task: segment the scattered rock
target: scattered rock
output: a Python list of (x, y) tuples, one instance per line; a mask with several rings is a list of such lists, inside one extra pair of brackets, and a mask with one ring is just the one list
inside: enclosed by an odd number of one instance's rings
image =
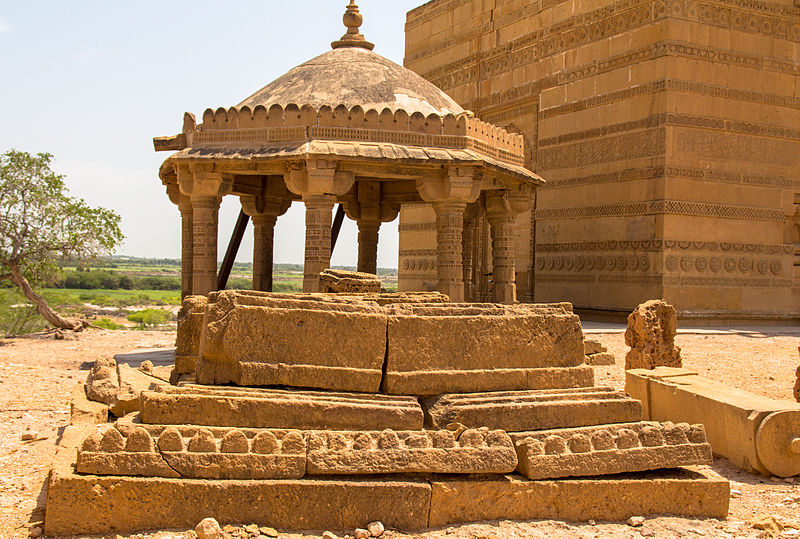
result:
[(379, 537), (384, 534), (385, 530), (384, 525), (379, 521), (375, 521), (367, 524), (367, 529), (370, 533), (372, 537)]
[(152, 374), (153, 373), (153, 369), (154, 367), (152, 361), (148, 360), (146, 360), (142, 362), (138, 368), (141, 371), (148, 374)]
[(357, 539), (367, 539), (371, 537), (371, 533), (366, 529), (356, 528), (354, 531), (354, 537)]
[(29, 536), (32, 538), (37, 538), (42, 536), (43, 532), (42, 528), (38, 526), (35, 526), (29, 530)]
[(738, 498), (742, 496), (742, 492), (739, 490), (735, 489), (731, 489), (730, 492), (730, 497), (733, 498)]
[(642, 537), (654, 537), (656, 534), (654, 530), (648, 529), (643, 529), (639, 531), (639, 532)]
[(774, 515), (760, 514), (747, 523), (752, 529), (763, 530), (768, 533), (776, 534), (781, 532), (785, 527), (779, 522), (778, 517)]
[(260, 526), (260, 533), (268, 537), (278, 537), (279, 535), (277, 530), (271, 527), (262, 526), (261, 528)]
[(674, 307), (661, 300), (650, 300), (638, 306), (628, 317), (628, 323), (625, 335), (625, 343), (632, 348), (626, 355), (626, 369), (646, 368), (651, 370), (657, 366), (682, 367), (679, 347), (675, 346), (674, 341), (677, 330), (677, 312)]
[(615, 365), (615, 359), (614, 355), (608, 352), (601, 352), (596, 354), (586, 355), (586, 363), (590, 365)]
[(260, 534), (260, 530), (258, 526), (254, 524), (251, 524), (244, 527), (245, 532), (246, 532), (250, 535), (258, 535)]
[(645, 518), (640, 516), (632, 516), (627, 520), (627, 524), (630, 526), (635, 527), (639, 527), (643, 525), (645, 521)]
[(24, 441), (30, 441), (35, 440), (37, 436), (35, 432), (26, 432), (21, 435), (21, 440)]
[(592, 526), (594, 526), (596, 525), (596, 521), (593, 519), (589, 519), (587, 523)]
[(196, 526), (195, 531), (199, 539), (218, 539), (221, 537), (222, 531), (218, 522), (213, 518), (205, 518)]
[(340, 539), (337, 535), (330, 531), (325, 531), (322, 535), (322, 539)]

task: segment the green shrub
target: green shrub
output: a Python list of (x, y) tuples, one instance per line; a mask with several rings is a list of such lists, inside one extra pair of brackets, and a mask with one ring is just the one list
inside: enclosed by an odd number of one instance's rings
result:
[(35, 332), (44, 329), (47, 325), (43, 318), (40, 317), (35, 307), (29, 304), (27, 300), (17, 288), (12, 289), (4, 289), (0, 290), (0, 335), (18, 335)]
[(142, 327), (163, 325), (172, 319), (172, 313), (165, 310), (148, 308), (132, 313), (128, 316), (128, 320), (137, 323)]
[(112, 330), (124, 329), (123, 325), (117, 323), (106, 317), (103, 317), (93, 322), (93, 326), (94, 325), (101, 328)]

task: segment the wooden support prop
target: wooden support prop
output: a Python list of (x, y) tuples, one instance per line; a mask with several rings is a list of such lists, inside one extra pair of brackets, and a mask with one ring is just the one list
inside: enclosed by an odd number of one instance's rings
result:
[(236, 223), (220, 269), (217, 278), (217, 290), (225, 290), (229, 277), (236, 257), (250, 218), (242, 209), (240, 212)]
[(342, 204), (338, 204), (337, 208), (333, 222), (331, 232), (331, 254), (333, 253), (344, 218), (345, 214), (344, 209)]

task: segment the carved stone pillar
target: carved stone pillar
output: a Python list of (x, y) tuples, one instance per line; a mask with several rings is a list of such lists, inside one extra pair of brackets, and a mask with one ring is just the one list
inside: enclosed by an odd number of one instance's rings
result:
[(181, 295), (182, 299), (193, 292), (193, 219), (193, 211), (190, 197), (181, 194), (178, 206), (181, 216)]
[(306, 207), (306, 227), (304, 273), (303, 292), (319, 292), (319, 274), (330, 266), (332, 210), (336, 198), (332, 195), (308, 195), (303, 197), (303, 201)]
[(473, 167), (454, 167), (446, 168), (444, 175), (427, 177), (417, 180), (417, 190), (423, 200), (433, 203), (433, 208), (436, 214), (437, 248), (437, 290), (448, 295), (453, 302), (464, 302), (463, 241), (462, 237), (464, 212), (468, 203), (475, 201), (480, 194), (481, 180)]
[(253, 290), (262, 291), (272, 291), (273, 285), (274, 229), (278, 217), (286, 212), (291, 204), (291, 196), (286, 187), (283, 178), (265, 177), (263, 181), (261, 193), (257, 195), (242, 195), (240, 199), (243, 211), (252, 218), (254, 228), (253, 273), (252, 282)]
[(489, 224), (492, 244), (492, 263), (493, 285), (492, 302), (509, 304), (516, 302), (515, 248), (513, 227), (515, 215), (530, 209), (532, 202), (532, 190), (528, 187), (521, 186), (514, 189), (504, 190), (492, 190), (486, 192), (486, 211)]
[(463, 202), (441, 202), (432, 204), (436, 215), (437, 249), (437, 268), (438, 290), (443, 293), (448, 295), (453, 302), (464, 302), (463, 262), (462, 249), (463, 214), (467, 204)]
[(377, 274), (377, 255), (379, 235), (380, 222), (371, 220), (358, 220), (358, 265), (357, 270), (364, 273)]
[(192, 293), (193, 243), (193, 212), (190, 197), (180, 192), (179, 184), (175, 183), (171, 183), (166, 186), (167, 193), (170, 201), (178, 206), (181, 217), (181, 299)]
[(222, 197), (201, 195), (191, 195), (191, 202), (192, 207), (193, 235), (192, 294), (197, 295), (205, 295), (216, 290), (217, 261), (218, 212)]
[(253, 290), (271, 292), (273, 288), (273, 264), (274, 242), (274, 229), (277, 219), (277, 215), (263, 214), (256, 214), (252, 216), (254, 228), (253, 278)]
[(464, 224), (462, 242), (462, 249), (464, 292), (464, 300), (470, 302), (476, 301), (476, 291), (477, 287), (475, 255), (478, 236), (478, 216), (480, 209), (479, 204), (474, 203), (467, 206), (464, 216)]

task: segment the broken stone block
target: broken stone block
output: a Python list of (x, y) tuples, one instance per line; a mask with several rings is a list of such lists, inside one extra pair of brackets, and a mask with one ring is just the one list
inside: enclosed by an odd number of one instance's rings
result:
[(677, 312), (674, 307), (661, 300), (650, 300), (638, 306), (628, 317), (628, 324), (625, 334), (625, 343), (632, 348), (626, 355), (626, 370), (643, 368), (652, 369), (658, 366), (681, 367), (680, 347), (675, 346), (674, 341), (677, 330)]
[(102, 358), (98, 358), (87, 376), (86, 387), (86, 394), (88, 399), (92, 401), (99, 402), (109, 405), (113, 403), (119, 388), (119, 384), (115, 361)]
[(711, 446), (707, 442), (702, 425), (696, 425), (648, 422), (636, 422), (587, 427), (514, 433), (510, 434), (517, 450), (519, 462), (517, 471), (531, 479), (540, 479), (573, 476), (591, 476), (650, 470), (682, 466), (712, 464)]
[(199, 355), (200, 339), (202, 331), (204, 311), (207, 303), (207, 297), (199, 295), (188, 295), (183, 300), (177, 318), (177, 331), (175, 355), (175, 371), (179, 374), (194, 373), (196, 361)]
[(584, 352), (587, 356), (598, 353), (607, 352), (607, 348), (600, 343), (599, 341), (595, 340), (586, 339), (584, 342)]
[(141, 419), (143, 423), (175, 425), (180, 424), (262, 428), (288, 428), (306, 430), (324, 429), (337, 430), (372, 430), (376, 429), (419, 430), (423, 425), (423, 411), (417, 400), (412, 397), (392, 396), (367, 394), (234, 388), (205, 388), (201, 386), (166, 387), (159, 391), (150, 391), (143, 393), (142, 400)]
[[(218, 440), (209, 429), (197, 429), (190, 438), (185, 438), (178, 428), (172, 427), (164, 428), (158, 436), (152, 436), (148, 429), (138, 426), (123, 430), (116, 428), (96, 431), (83, 442), (78, 454), (76, 471), (87, 474), (156, 477), (180, 477), (202, 479), (275, 479), (304, 477), (306, 466), (306, 443), (300, 431), (280, 431), (262, 430), (249, 436), (240, 429), (226, 429)], [(121, 438), (115, 446), (105, 442), (107, 438)]]
[(485, 427), (513, 432), (596, 425), (640, 421), (642, 417), (641, 403), (622, 392), (609, 387), (592, 387), (571, 389), (461, 394), (447, 394), (424, 400), (426, 428), (441, 429), (452, 423), (459, 423), (468, 427)]
[(381, 288), (381, 281), (376, 275), (367, 273), (333, 269), (326, 269), (320, 273), (319, 282), (319, 289), (320, 293), (379, 293)]
[(119, 381), (119, 388), (113, 401), (110, 405), (109, 410), (115, 417), (121, 417), (125, 415), (139, 410), (140, 406), (140, 396), (142, 392), (164, 385), (163, 381), (138, 369), (135, 369), (126, 364), (118, 364), (117, 369)]
[(601, 352), (586, 356), (586, 363), (590, 365), (596, 366), (601, 365), (615, 365), (615, 359), (614, 355), (608, 352)]
[(70, 424), (75, 425), (90, 425), (104, 423), (108, 421), (108, 406), (100, 402), (91, 401), (87, 397), (85, 384), (82, 382), (78, 382), (75, 387), (70, 404)]
[(382, 391), (391, 394), (422, 395), (585, 386), (592, 385), (593, 373), (584, 364), (583, 339), (579, 318), (573, 314), (570, 304), (535, 305), (461, 304), (405, 304), (388, 306), (388, 354)]
[(504, 431), (483, 429), (468, 429), (456, 436), (450, 430), (428, 431), (335, 432), (323, 431), (308, 433), (308, 457), (307, 472), (312, 475), (334, 474), (429, 473), (509, 473), (516, 468), (517, 457), (509, 437)]
[(642, 400), (645, 418), (654, 421), (671, 421), (703, 424), (714, 453), (726, 457), (735, 465), (749, 472), (785, 477), (800, 474), (800, 404), (787, 400), (772, 399), (740, 390), (700, 376), (695, 372), (685, 369), (659, 367), (653, 370), (639, 369), (626, 371), (626, 389), (633, 397)]
[(338, 300), (320, 295), (311, 298), (286, 295), (256, 294), (239, 291), (222, 291), (209, 295), (203, 335), (202, 352), (196, 367), (197, 381), (202, 384), (221, 384), (232, 383), (242, 386), (261, 386), (280, 385), (375, 393), (379, 389), (386, 346), (386, 317), (382, 308), (373, 303), (353, 300)]

